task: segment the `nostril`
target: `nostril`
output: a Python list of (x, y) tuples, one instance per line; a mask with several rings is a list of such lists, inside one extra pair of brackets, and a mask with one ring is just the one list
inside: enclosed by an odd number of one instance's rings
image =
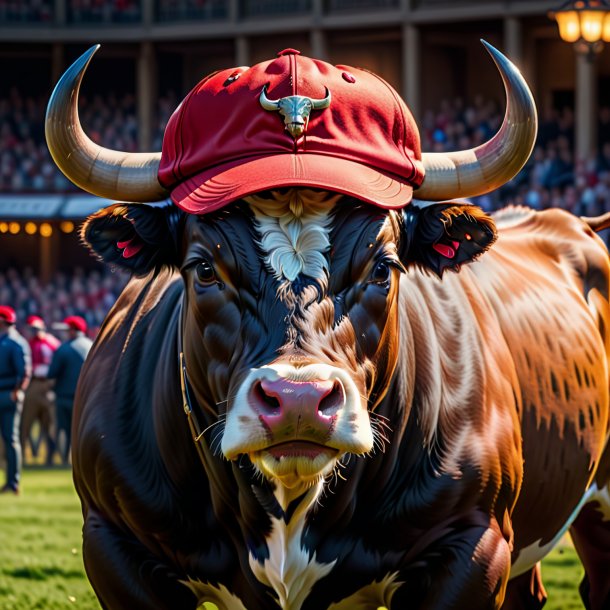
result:
[(318, 412), (322, 415), (328, 417), (335, 414), (343, 406), (345, 399), (343, 387), (339, 381), (335, 381), (329, 393), (323, 397), (318, 406)]
[(253, 395), (259, 408), (264, 411), (264, 415), (275, 415), (279, 414), (281, 407), (279, 400), (274, 396), (266, 393), (260, 381), (259, 381), (253, 385), (252, 391)]

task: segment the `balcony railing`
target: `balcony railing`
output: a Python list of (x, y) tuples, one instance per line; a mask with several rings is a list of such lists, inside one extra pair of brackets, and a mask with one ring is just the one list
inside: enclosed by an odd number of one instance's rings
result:
[(197, 20), (218, 20), (227, 19), (229, 14), (228, 5), (229, 3), (225, 0), (159, 0), (157, 4), (157, 21), (162, 22)]
[(70, 24), (138, 24), (141, 20), (141, 11), (140, 0), (68, 0), (67, 5), (67, 19)]
[(52, 0), (38, 0), (38, 2), (26, 2), (23, 0), (5, 0), (0, 2), (0, 26), (17, 24), (32, 25), (46, 25), (52, 22), (54, 17), (54, 8)]
[(327, 12), (335, 12), (351, 10), (370, 10), (394, 8), (398, 8), (400, 5), (400, 0), (327, 0), (326, 7)]
[(255, 17), (282, 16), (286, 16), (311, 12), (312, 8), (312, 0), (242, 0), (241, 5), (241, 16), (246, 18)]

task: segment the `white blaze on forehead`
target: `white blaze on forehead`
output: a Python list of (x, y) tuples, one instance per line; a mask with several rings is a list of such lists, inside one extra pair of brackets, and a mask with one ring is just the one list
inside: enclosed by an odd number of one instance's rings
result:
[(260, 237), (259, 243), (266, 255), (265, 260), (267, 266), (277, 279), (282, 280), (294, 281), (300, 273), (323, 282), (328, 274), (328, 262), (324, 255), (330, 248), (329, 236), (332, 210), (342, 195), (297, 188), (293, 188), (284, 192), (272, 191), (268, 197), (255, 195), (244, 198), (250, 205), (255, 217), (255, 225)]

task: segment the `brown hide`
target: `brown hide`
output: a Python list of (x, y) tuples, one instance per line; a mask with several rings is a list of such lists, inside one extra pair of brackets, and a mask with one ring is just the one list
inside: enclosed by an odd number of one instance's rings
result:
[(608, 436), (608, 255), (601, 241), (582, 221), (560, 210), (552, 210), (539, 214), (524, 210), (508, 210), (495, 216), (500, 236), (494, 248), (477, 264), (470, 267), (462, 277), (464, 282), (473, 276), (495, 313), (503, 336), (494, 339), (506, 341), (511, 357), (501, 362), (496, 372), (491, 364), (490, 374), (499, 374), (513, 366), (519, 379), (518, 405), (523, 441), (524, 476), (522, 489), (513, 516), (516, 550), (535, 543), (546, 544), (566, 522), (587, 488), (598, 465)]
[[(384, 450), (344, 464), (344, 475), (326, 482), (330, 492), (309, 516), (299, 547), (315, 554), (319, 565), (335, 565), (329, 576), (318, 579), (299, 610), (326, 609), (331, 601), (346, 600), (374, 581), (397, 572), (402, 583), (390, 607), (499, 608), (509, 575), (510, 551), (518, 562), (524, 548), (551, 542), (570, 519), (593, 477), (608, 436), (608, 255), (602, 243), (584, 222), (562, 211), (507, 210), (496, 217), (500, 235), (492, 248), (473, 263), (439, 277), (425, 270), (413, 247), (400, 261), (409, 269), (403, 274), (393, 267), (391, 284), (365, 289), (374, 270), (371, 244), (377, 239), (393, 246), (404, 229), (393, 215), (380, 233), (384, 218), (368, 209), (343, 209), (333, 218), (345, 220), (333, 237), (329, 282), (318, 302), (310, 298), (311, 285), (293, 296), (306, 300), (298, 315), (286, 316), (271, 280), (261, 272), (245, 216), (227, 216), (218, 239), (219, 224), (210, 223), (201, 236), (190, 234), (188, 240), (231, 245), (214, 249), (215, 267), (224, 288), (197, 292), (193, 269), (185, 271), (187, 291), (176, 273), (165, 271), (130, 283), (109, 316), (83, 373), (75, 415), (75, 480), (86, 512), (84, 561), (96, 592), (109, 607), (191, 609), (192, 603), (179, 579), (223, 584), (250, 610), (276, 608), (263, 581), (252, 575), (248, 556), (266, 559), (271, 517), (279, 513), (270, 491), (241, 458), (230, 463), (218, 456), (225, 407), (233, 395), (226, 379), (245, 376), (239, 367), (262, 366), (276, 358), (326, 359), (345, 371), (374, 362), (380, 387), (368, 405), (390, 428)], [(182, 408), (178, 371), (181, 329), (192, 388), (207, 433), (204, 464), (198, 459)], [(193, 309), (180, 330), (180, 302), (188, 303), (189, 289)], [(337, 295), (344, 293), (345, 316), (336, 324)], [(114, 545), (138, 541), (138, 551), (117, 549)], [(263, 277), (265, 291), (247, 285)], [(291, 326), (288, 345), (280, 319)], [(434, 242), (419, 239), (420, 254)], [(353, 362), (344, 356), (354, 343)], [(242, 323), (242, 302), (250, 324)], [(250, 350), (257, 358), (240, 362)], [(528, 585), (532, 572), (519, 579)], [(143, 576), (141, 565), (152, 566)]]

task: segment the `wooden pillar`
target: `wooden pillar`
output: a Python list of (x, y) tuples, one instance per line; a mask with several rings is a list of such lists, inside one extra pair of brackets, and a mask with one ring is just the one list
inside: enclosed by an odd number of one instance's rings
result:
[(51, 61), (51, 86), (54, 87), (61, 77), (65, 67), (64, 48), (64, 44), (60, 42), (55, 42), (52, 44)]
[(597, 143), (596, 139), (597, 103), (597, 64), (594, 59), (578, 52), (576, 60), (575, 109), (575, 135), (576, 142), (575, 149), (576, 159), (587, 160), (594, 157)]
[(60, 235), (58, 227), (54, 225), (52, 235), (45, 237), (39, 236), (40, 243), (39, 256), (39, 263), (40, 279), (42, 283), (47, 283), (53, 276), (57, 269), (59, 257), (59, 243)]
[(250, 66), (250, 47), (248, 37), (241, 35), (236, 37), (235, 43), (236, 63), (237, 66)]
[(522, 70), (523, 58), (523, 28), (521, 20), (515, 17), (506, 17), (503, 21), (504, 39), (503, 43), (504, 47), (503, 52), (517, 67)]
[(54, 5), (54, 19), (55, 25), (59, 26), (63, 26), (67, 21), (67, 0), (55, 0)]
[(155, 11), (154, 0), (140, 0), (141, 4), (141, 10), (142, 12), (141, 17), (142, 23), (147, 30), (153, 25), (155, 17)]
[(150, 151), (152, 146), (153, 134), (153, 129), (156, 94), (156, 63), (153, 45), (150, 41), (141, 42), (139, 56), (137, 62), (137, 89), (136, 93), (137, 105), (138, 135), (138, 146), (140, 151)]
[(229, 21), (234, 22), (238, 22), (240, 15), (239, 4), (240, 0), (228, 0), (228, 15)]
[(421, 103), (421, 37), (419, 29), (416, 25), (408, 23), (403, 25), (402, 32), (402, 96), (410, 109), (417, 123), (421, 120)]
[(314, 26), (311, 30), (310, 34), (311, 56), (317, 59), (328, 61), (328, 55), (326, 35), (325, 31), (320, 26), (323, 19), (324, 9), (323, 0), (312, 0), (312, 17)]
[(327, 61), (328, 57), (327, 47), (326, 42), (326, 35), (324, 31), (320, 28), (316, 28), (311, 30), (310, 35), (310, 40), (312, 52), (312, 57), (318, 59)]

